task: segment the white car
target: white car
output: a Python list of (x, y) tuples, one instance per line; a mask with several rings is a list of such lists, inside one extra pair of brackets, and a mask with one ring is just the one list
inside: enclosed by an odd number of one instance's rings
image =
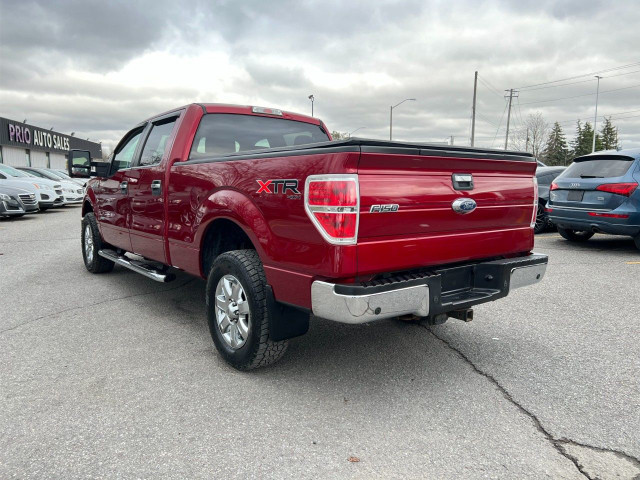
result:
[(46, 179), (36, 178), (7, 165), (0, 164), (0, 184), (23, 189), (36, 194), (40, 210), (43, 211), (49, 208), (64, 205), (64, 198), (61, 184)]
[(56, 173), (44, 168), (32, 167), (17, 167), (17, 169), (35, 177), (51, 180), (55, 182), (59, 182), (63, 191), (64, 200), (66, 204), (76, 204), (82, 202), (84, 194), (84, 189), (72, 181), (66, 180)]

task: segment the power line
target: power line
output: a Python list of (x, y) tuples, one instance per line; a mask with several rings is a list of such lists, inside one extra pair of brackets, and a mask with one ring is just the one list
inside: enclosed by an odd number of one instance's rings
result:
[[(595, 79), (589, 79), (585, 80), (582, 80), (574, 82), (566, 83), (555, 85), (544, 86), (540, 87), (527, 89), (526, 91), (532, 91), (551, 88), (559, 87), (578, 84), (591, 82), (595, 82)], [(615, 75), (604, 76), (601, 78), (610, 78), (637, 73), (640, 73), (640, 70), (635, 70), (637, 71), (627, 72)]]
[[(617, 120), (628, 118), (633, 118), (639, 115), (635, 115), (626, 117), (620, 117), (620, 115), (623, 115), (640, 111), (640, 110), (631, 110), (633, 111), (621, 112), (616, 114), (598, 115), (598, 118), (604, 119), (605, 118), (611, 117)], [(588, 114), (580, 118), (569, 120), (558, 121), (557, 123), (562, 124), (574, 123), (585, 118), (590, 121), (592, 115)]]
[(598, 71), (575, 76), (565, 78), (547, 82), (543, 82), (514, 88), (520, 90), (524, 89), (528, 89), (532, 87), (536, 87), (544, 85), (548, 85), (565, 81), (572, 80), (601, 73), (619, 70), (636, 66), (640, 65), (640, 62), (637, 62), (629, 64), (615, 67)]
[[(520, 105), (528, 105), (533, 104), (553, 102), (561, 100), (590, 96), (596, 95), (596, 93), (590, 93), (588, 94), (584, 94), (566, 97), (530, 102), (523, 103)], [(636, 85), (608, 90), (600, 92), (600, 95), (607, 93), (623, 90), (640, 87), (640, 83)]]
[(501, 98), (503, 98), (503, 94), (499, 92), (496, 88), (492, 86), (488, 80), (486, 81), (479, 75), (478, 74), (478, 78), (485, 87), (494, 93)]
[[(582, 80), (574, 82), (560, 84), (556, 85), (552, 85), (534, 88), (530, 88), (525, 91), (531, 91), (545, 89), (578, 84), (592, 82), (597, 81), (594, 79), (585, 79), (587, 80)], [(634, 70), (636, 71), (622, 73), (620, 74), (603, 76), (600, 78), (612, 78), (631, 74), (640, 73), (640, 70)]]
[(507, 107), (507, 103), (505, 101), (505, 107), (504, 109), (501, 117), (492, 142), (491, 147), (493, 147), (493, 146), (498, 134), (503, 117), (504, 119), (504, 114), (506, 111)]

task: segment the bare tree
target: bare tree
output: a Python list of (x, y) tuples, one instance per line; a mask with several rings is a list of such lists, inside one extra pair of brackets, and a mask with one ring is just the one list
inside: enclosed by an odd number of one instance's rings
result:
[(531, 152), (537, 159), (541, 156), (544, 150), (549, 132), (550, 128), (540, 112), (528, 115), (521, 126), (515, 130), (509, 141), (509, 145), (511, 149)]

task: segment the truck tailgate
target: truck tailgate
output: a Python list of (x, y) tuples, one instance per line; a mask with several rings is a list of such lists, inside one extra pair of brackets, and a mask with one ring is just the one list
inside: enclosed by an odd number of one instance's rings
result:
[[(420, 149), (388, 149), (384, 151), (363, 147), (358, 168), (360, 195), (360, 215), (358, 235), (358, 274), (364, 274), (383, 271), (397, 271), (426, 266), (452, 263), (530, 251), (533, 245), (533, 231), (531, 227), (535, 192), (533, 179), (537, 165), (532, 157), (486, 153), (473, 156)], [(473, 199), (477, 207), (468, 213), (453, 210), (453, 202), (458, 199)], [(472, 175), (473, 189), (468, 184), (454, 182), (455, 175)]]

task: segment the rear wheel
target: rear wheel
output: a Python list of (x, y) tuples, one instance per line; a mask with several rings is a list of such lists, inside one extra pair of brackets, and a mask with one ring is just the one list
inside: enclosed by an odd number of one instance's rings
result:
[(567, 240), (574, 242), (584, 242), (590, 239), (594, 234), (593, 232), (585, 231), (579, 231), (571, 229), (566, 229), (558, 227), (558, 231), (561, 236)]
[(545, 214), (545, 207), (543, 203), (539, 201), (536, 214), (536, 219), (534, 231), (537, 234), (543, 232), (547, 228), (548, 224), (548, 220)]
[(635, 244), (638, 249), (640, 249), (640, 235), (639, 235), (634, 238), (634, 240)]
[(208, 324), (214, 344), (225, 361), (235, 368), (241, 370), (248, 370), (268, 365), (280, 359), (286, 351), (288, 344), (287, 340), (275, 342), (269, 339), (269, 315), (267, 304), (266, 279), (261, 262), (255, 250), (236, 250), (220, 254), (214, 262), (208, 277), (206, 291)]
[(83, 257), (86, 269), (92, 273), (103, 273), (111, 271), (114, 266), (113, 262), (102, 257), (97, 252), (109, 245), (102, 241), (95, 216), (92, 212), (85, 214), (82, 220), (81, 241)]

